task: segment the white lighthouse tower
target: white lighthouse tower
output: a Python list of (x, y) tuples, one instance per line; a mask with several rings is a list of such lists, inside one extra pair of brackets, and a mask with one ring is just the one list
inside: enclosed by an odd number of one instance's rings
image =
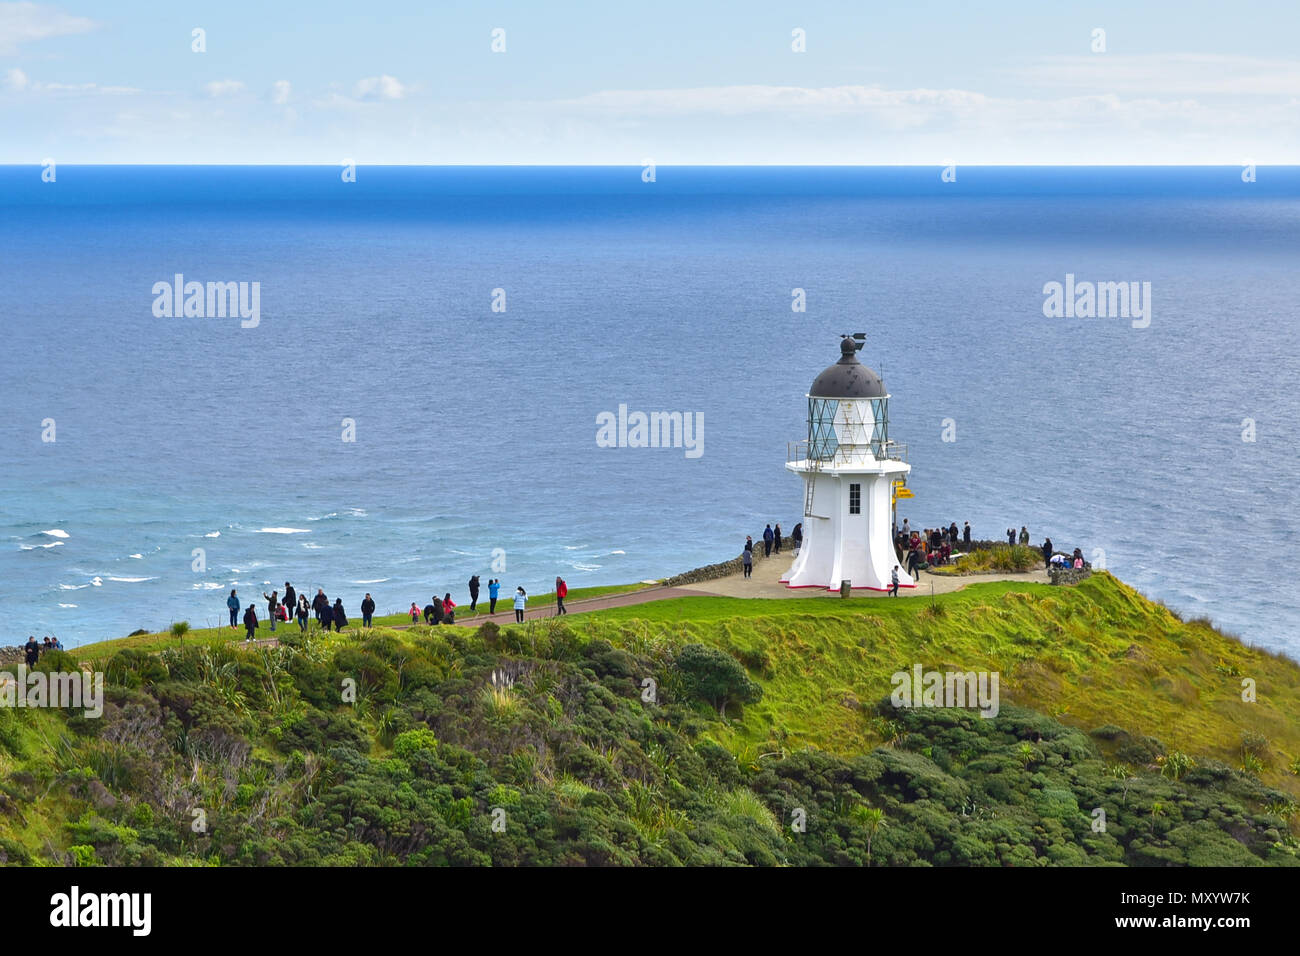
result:
[[(899, 562), (893, 545), (892, 512), (894, 488), (910, 471), (905, 448), (890, 441), (888, 429), (888, 395), (879, 376), (859, 361), (856, 353), (864, 346), (865, 334), (842, 337), (840, 359), (816, 377), (808, 394), (808, 440), (791, 444), (786, 468), (803, 476), (804, 508), (802, 548), (782, 581), (790, 588), (814, 587), (837, 591), (845, 580), (855, 589), (888, 590), (891, 585), (891, 571)], [(915, 581), (900, 567), (899, 587), (915, 587)]]

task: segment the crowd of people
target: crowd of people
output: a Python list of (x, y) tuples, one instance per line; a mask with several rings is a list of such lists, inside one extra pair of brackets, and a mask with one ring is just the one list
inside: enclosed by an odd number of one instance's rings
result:
[[(951, 522), (948, 527), (928, 528), (917, 531), (911, 528), (909, 521), (905, 518), (902, 526), (896, 530), (895, 541), (898, 556), (910, 575), (929, 567), (947, 565), (955, 555), (972, 548), (972, 536), (970, 522), (966, 521), (960, 532), (955, 522)], [(1042, 554), (1045, 567), (1063, 567), (1084, 568), (1088, 566), (1079, 548), (1075, 548), (1071, 556), (1056, 552), (1050, 538), (1046, 538), (1039, 549)], [(1022, 525), (1018, 531), (1012, 526), (1006, 532), (1008, 546), (1029, 546), (1031, 539), (1026, 525)]]
[[(341, 598), (335, 598), (332, 604), (322, 588), (318, 588), (315, 597), (308, 601), (307, 594), (297, 592), (292, 584), (286, 580), (283, 594), (277, 589), (263, 595), (271, 632), (275, 632), (278, 624), (296, 620), (300, 631), (307, 632), (309, 617), (314, 616), (321, 629), (340, 631), (350, 623)], [(454, 624), (457, 604), (449, 591), (441, 597), (435, 596), (423, 608), (413, 601), (408, 612), (413, 626), (422, 620), (429, 625)], [(245, 643), (255, 641), (259, 621), (255, 600), (243, 606), (237, 589), (232, 589), (226, 601), (230, 628), (236, 629), (241, 621), (246, 633)], [(377, 604), (367, 591), (360, 605), (363, 627), (371, 627)], [(558, 575), (555, 582), (556, 615), (568, 614), (563, 602), (568, 593), (567, 583)], [(523, 622), (528, 597), (524, 588), (520, 585), (516, 590), (513, 603), (516, 622)], [(490, 579), (488, 583), (489, 614), (495, 613), (501, 586), (500, 579)], [(480, 576), (474, 574), (469, 580), (470, 610), (476, 612), (480, 594)]]
[(57, 637), (45, 636), (41, 642), (37, 642), (34, 636), (29, 635), (29, 640), (23, 647), (26, 666), (33, 666), (38, 663), (40, 655), (47, 651), (56, 650), (63, 651), (64, 647)]
[(926, 528), (919, 531), (911, 528), (909, 519), (905, 518), (901, 527), (896, 529), (895, 544), (899, 560), (904, 562), (907, 572), (914, 576), (917, 571), (928, 567), (948, 564), (959, 548), (969, 548), (973, 539), (969, 520), (959, 532), (955, 520), (946, 527)]

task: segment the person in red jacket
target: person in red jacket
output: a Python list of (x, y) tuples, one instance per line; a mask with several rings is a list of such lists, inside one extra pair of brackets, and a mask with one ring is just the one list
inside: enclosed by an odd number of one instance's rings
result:
[(561, 577), (557, 576), (555, 584), (557, 600), (557, 609), (556, 616), (567, 613), (563, 602), (568, 592), (567, 585)]

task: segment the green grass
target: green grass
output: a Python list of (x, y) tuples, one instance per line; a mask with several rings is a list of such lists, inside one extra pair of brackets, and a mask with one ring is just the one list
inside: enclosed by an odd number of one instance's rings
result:
[[(746, 707), (744, 722), (733, 722), (722, 743), (732, 749), (789, 750), (811, 746), (848, 756), (882, 743), (860, 709), (891, 694), (891, 675), (920, 663), (928, 670), (997, 671), (1002, 702), (1031, 708), (1087, 730), (1111, 723), (1157, 737), (1168, 748), (1240, 765), (1242, 733), (1262, 734), (1271, 756), (1260, 778), (1299, 794), (1298, 778), (1288, 768), (1300, 752), (1300, 666), (1286, 657), (1248, 647), (1201, 621), (1187, 622), (1103, 572), (1072, 588), (1007, 581), (974, 584), (960, 591), (919, 600), (682, 598), (596, 612), (571, 619), (569, 627), (638, 650), (690, 642), (710, 643), (736, 655), (765, 689), (762, 702)], [(1242, 702), (1242, 678), (1254, 678), (1259, 696), (1255, 703)]]
[[(344, 742), (354, 721), (375, 758), (382, 762), (398, 751), (401, 728), (434, 737), (424, 724), (435, 705), (449, 761), (473, 749), (498, 762), (502, 786), (553, 790), (562, 805), (595, 812), (606, 778), (625, 781), (613, 795), (648, 846), (689, 830), (701, 811), (769, 836), (786, 832), (780, 783), (763, 771), (786, 756), (811, 768), (827, 754), (846, 759), (865, 754), (901, 769), (932, 757), (903, 726), (916, 715), (871, 710), (891, 693), (891, 675), (920, 663), (925, 670), (995, 671), (1000, 675), (1001, 707), (1016, 705), (1090, 732), (1107, 724), (1160, 739), (1147, 758), (1124, 752), (1136, 739), (1110, 733), (1093, 738), (1114, 779), (1134, 778), (1135, 796), (1146, 786), (1138, 776), (1189, 777), (1213, 760), (1300, 797), (1300, 664), (1249, 646), (1199, 620), (1185, 620), (1103, 572), (1071, 588), (1020, 581), (982, 581), (955, 592), (900, 601), (881, 597), (748, 599), (700, 595), (487, 629), (377, 629), (365, 642), (355, 626), (293, 648), (245, 650), (232, 629), (199, 629), (183, 635), (185, 645), (233, 645), (220, 655), (195, 655), (198, 678), (165, 680), (149, 693), (204, 695), (203, 713), (232, 721), (251, 742), (253, 759), (238, 770), (240, 785), (287, 800), (298, 776), (268, 785), (282, 733), (315, 733), (302, 717), (334, 708), (326, 662), (337, 658), (369, 674), (365, 698), (333, 730)], [(98, 779), (132, 798), (118, 805), (114, 826), (130, 824), (141, 789), (141, 744), (123, 745), (75, 730), (58, 710), (0, 710), (0, 778), (35, 781), (10, 802), (0, 829), (34, 854), (49, 846), (64, 854), (83, 843), (77, 820), (88, 811), (86, 781)], [(682, 703), (680, 651), (692, 642), (710, 645), (735, 657), (764, 691), (760, 700), (718, 713), (708, 702)], [(743, 779), (720, 789), (709, 785), (684, 802), (671, 774), (690, 769), (689, 750), (703, 754), (696, 735), (720, 744), (735, 756)], [(160, 649), (179, 646), (181, 638), (168, 632), (110, 641), (73, 650), (74, 658), (102, 665), (121, 648)], [(1023, 775), (1051, 772), (1040, 741), (1022, 736), (1006, 744)], [(520, 740), (561, 727), (575, 741), (563, 761)], [(512, 656), (526, 664), (509, 689), (484, 675)], [(832, 811), (869, 827), (877, 809), (850, 801)], [(638, 690), (646, 673), (657, 678), (665, 702), (642, 705)], [(571, 600), (636, 590), (644, 585), (574, 590)], [(224, 793), (230, 779), (210, 767), (198, 783)], [(881, 832), (904, 825), (899, 798)], [(119, 687), (119, 704), (132, 703), (144, 689)], [(302, 697), (293, 692), (286, 668), (295, 661)], [(609, 686), (583, 683), (587, 669), (605, 675)], [(1245, 678), (1255, 681), (1257, 700), (1241, 700)], [(131, 725), (126, 710), (110, 716), (119, 731)], [(1178, 817), (1184, 805), (1161, 802), (1162, 814)], [(654, 723), (643, 752), (632, 739)], [(514, 760), (533, 760), (533, 768), (515, 775)], [(404, 701), (408, 691), (421, 709), (417, 718)], [(438, 813), (460, 812), (461, 797)], [(405, 626), (404, 615), (377, 619)], [(1234, 860), (1226, 848), (1211, 861)], [(279, 840), (267, 830), (264, 851)], [(620, 713), (625, 723), (604, 725)]]
[[(601, 638), (639, 653), (694, 642), (716, 645), (738, 657), (764, 689), (764, 698), (718, 732), (719, 741), (736, 753), (790, 751), (809, 746), (846, 756), (881, 744), (877, 729), (863, 716), (863, 708), (890, 695), (892, 674), (920, 662), (927, 670), (998, 671), (1002, 703), (1028, 707), (1087, 730), (1110, 723), (1157, 737), (1167, 748), (1240, 766), (1243, 733), (1263, 738), (1261, 779), (1300, 795), (1300, 778), (1289, 769), (1300, 757), (1300, 667), (1288, 658), (1246, 646), (1201, 620), (1186, 621), (1104, 572), (1072, 588), (1011, 581), (980, 582), (947, 594), (903, 600), (875, 598), (750, 599), (702, 596), (657, 601), (570, 616), (563, 624), (587, 638)], [(103, 661), (123, 647), (160, 648), (178, 643), (170, 634), (153, 634), (105, 642), (73, 651), (79, 660)], [(185, 643), (220, 644), (236, 639), (229, 629), (200, 629), (186, 634)], [(574, 590), (569, 600), (640, 589), (630, 586)], [(1259, 697), (1254, 704), (1241, 701), (1242, 678), (1254, 679)], [(352, 632), (328, 637), (328, 643), (356, 640)], [(403, 615), (377, 619), (377, 623), (407, 623)], [(530, 599), (530, 606), (543, 604), (549, 595)]]

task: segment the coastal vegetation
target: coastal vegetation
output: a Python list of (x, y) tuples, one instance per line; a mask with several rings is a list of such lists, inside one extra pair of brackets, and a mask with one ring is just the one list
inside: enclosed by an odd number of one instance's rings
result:
[[(42, 656), (41, 669), (66, 671), (83, 661), (105, 672), (107, 702), (102, 719), (50, 709), (0, 709), (0, 855), (9, 862), (79, 865), (517, 865), (1219, 865), (1300, 864), (1295, 796), (1300, 792), (1300, 666), (1246, 645), (1200, 621), (1186, 621), (1102, 572), (1071, 588), (1008, 581), (981, 583), (932, 598), (674, 599), (506, 626), (347, 629), (338, 635), (281, 626), (278, 647), (245, 648), (223, 629), (157, 634)], [(963, 708), (895, 708), (890, 704), (891, 676), (918, 666), (935, 670), (1000, 673), (1001, 707), (992, 719)]]
[(951, 564), (930, 568), (931, 573), (945, 575), (957, 575), (994, 572), (1025, 572), (1043, 564), (1041, 550), (1029, 546), (1016, 544), (1011, 546), (1003, 545), (990, 548), (981, 548), (955, 558)]

